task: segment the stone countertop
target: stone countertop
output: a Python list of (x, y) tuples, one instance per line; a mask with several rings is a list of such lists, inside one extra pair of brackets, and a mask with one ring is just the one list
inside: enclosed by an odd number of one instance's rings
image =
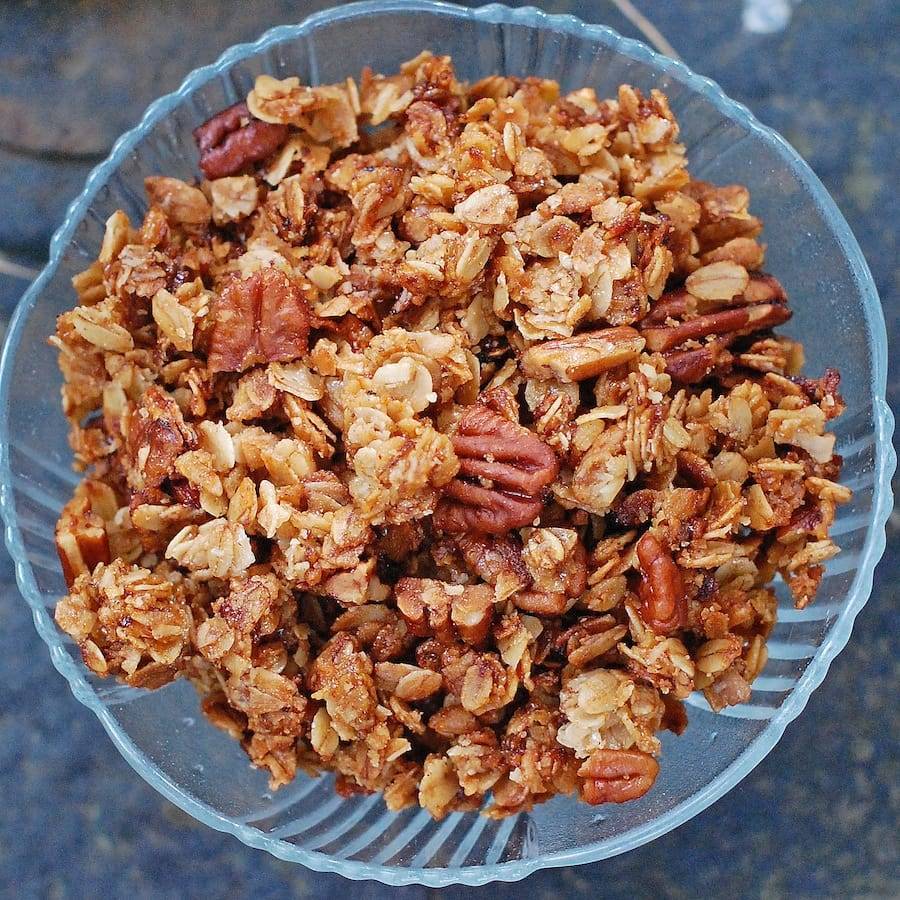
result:
[[(898, 669), (893, 647), (898, 622), (893, 602), (900, 573), (900, 515), (895, 511), (871, 600), (857, 620), (852, 639), (807, 707), (769, 756), (738, 787), (683, 827), (632, 853), (591, 866), (539, 873), (523, 884), (440, 891), (446, 897), (473, 893), (501, 900), (522, 896), (693, 897), (900, 897), (898, 846)], [(53, 667), (11, 580), (11, 565), (4, 553), (0, 562), (0, 678), (6, 690), (0, 709), (0, 896), (47, 897), (336, 896), (349, 889), (346, 881), (279, 861), (198, 824), (149, 788), (122, 760), (93, 716), (77, 703)], [(51, 235), (91, 167), (156, 96), (175, 87), (187, 71), (277, 23), (294, 22), (328, 3), (269, 0), (252, 4), (218, 4), (211, 0), (123, 4), (110, 0), (82, 0), (77, 4), (5, 3), (0, 46), (0, 254), (26, 266), (39, 264)], [(794, 144), (829, 188), (859, 239), (880, 290), (892, 345), (900, 347), (900, 270), (897, 265), (898, 101), (900, 94), (900, 14), (892, 0), (742, 0), (637, 3), (693, 70), (709, 75)], [(570, 12), (636, 36), (635, 28), (609, 1), (541, 3), (548, 11)], [(419, 888), (391, 889), (367, 882), (351, 888), (357, 896), (419, 896), (430, 892)], [(8, 314), (25, 285), (0, 275), (0, 305)], [(899, 360), (895, 352), (887, 390), (894, 409), (900, 400)]]

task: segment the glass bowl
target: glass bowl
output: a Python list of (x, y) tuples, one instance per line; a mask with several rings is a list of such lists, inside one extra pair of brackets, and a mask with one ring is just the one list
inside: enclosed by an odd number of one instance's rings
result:
[[(881, 307), (869, 272), (850, 229), (818, 179), (781, 137), (759, 124), (746, 108), (728, 99), (715, 84), (639, 43), (571, 17), (493, 5), (474, 10), (431, 2), (370, 2), (339, 7), (228, 50), (216, 63), (191, 73), (180, 89), (151, 105), (140, 124), (117, 142), (108, 159), (95, 169), (51, 243), (50, 262), (22, 299), (10, 328), (0, 373), (0, 500), (18, 583), (55, 664), (78, 699), (95, 713), (126, 760), (157, 790), (199, 820), (283, 859), (353, 878), (435, 886), (517, 880), (540, 868), (586, 863), (627, 851), (669, 831), (710, 805), (758, 764), (801, 710), (849, 636), (853, 621), (871, 591), (873, 570), (885, 546), (884, 524), (891, 507), (892, 416), (885, 402), (887, 347)], [(452, 55), (462, 77), (472, 79), (495, 72), (556, 78), (568, 89), (588, 85), (609, 96), (621, 82), (665, 90), (682, 127), (694, 175), (716, 182), (748, 184), (755, 213), (765, 220), (769, 266), (791, 293), (795, 315), (786, 331), (805, 340), (810, 373), (833, 364), (841, 369), (848, 412), (837, 421), (838, 451), (844, 456), (844, 480), (854, 491), (853, 500), (839, 510), (833, 533), (843, 552), (829, 563), (816, 604), (797, 612), (782, 593), (777, 626), (769, 644), (769, 662), (748, 703), (715, 716), (701, 698), (691, 699), (690, 725), (683, 737), (664, 736), (661, 774), (653, 791), (637, 802), (596, 809), (560, 797), (528, 814), (498, 822), (458, 812), (437, 823), (417, 809), (391, 815), (377, 796), (343, 799), (333, 794), (330, 776), (313, 781), (303, 776), (273, 796), (233, 739), (204, 722), (192, 686), (180, 682), (152, 694), (97, 680), (83, 667), (77, 649), (54, 625), (51, 609), (65, 588), (52, 541), (55, 519), (76, 481), (59, 405), (56, 355), (46, 342), (58, 315), (75, 302), (69, 279), (96, 257), (106, 218), (118, 207), (139, 219), (143, 205), (143, 177), (160, 173), (191, 180), (197, 172), (191, 128), (245, 94), (258, 73), (297, 74), (309, 83), (336, 81), (367, 66), (389, 72), (424, 47)]]

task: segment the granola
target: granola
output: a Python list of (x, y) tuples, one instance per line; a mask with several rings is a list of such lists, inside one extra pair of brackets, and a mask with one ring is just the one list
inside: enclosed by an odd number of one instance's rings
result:
[(58, 519), (57, 545), (69, 592), (57, 605), (56, 622), (76, 641), (91, 672), (152, 689), (183, 676), (195, 682), (208, 718), (237, 738), (276, 788), (303, 772), (332, 771), (340, 794), (382, 792), (390, 810), (418, 804), (434, 816), (483, 807), (490, 817), (512, 815), (564, 792), (593, 803), (624, 802), (645, 795), (658, 775), (661, 729), (685, 729), (684, 698), (701, 690), (714, 710), (749, 699), (775, 619), (774, 576), (782, 576), (800, 609), (813, 600), (826, 561), (839, 551), (829, 536), (837, 505), (848, 500), (828, 423), (843, 410), (836, 371), (802, 378), (803, 346), (772, 331), (791, 316), (784, 288), (763, 268), (765, 250), (746, 188), (694, 181), (665, 95), (622, 86), (612, 100), (537, 78), (489, 77), (470, 85), (457, 80), (449, 58), (423, 52), (388, 77), (366, 69), (359, 80), (315, 87), (260, 75), (248, 97), (195, 129), (202, 180), (148, 177), (145, 219), (132, 223), (121, 210), (109, 218), (97, 261), (73, 279), (79, 303), (60, 317), (53, 337), (64, 378), (61, 400), (82, 482)]

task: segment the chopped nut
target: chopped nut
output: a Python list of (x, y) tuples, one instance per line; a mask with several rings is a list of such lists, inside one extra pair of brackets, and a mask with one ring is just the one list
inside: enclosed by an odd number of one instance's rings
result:
[(493, 616), (494, 592), (485, 585), (460, 585), (448, 584), (428, 579), (404, 578), (397, 582), (395, 593), (397, 607), (413, 633), (421, 636), (432, 635), (451, 642), (457, 634), (463, 640), (471, 644), (480, 644), (488, 634)]
[(525, 374), (537, 378), (556, 378), (564, 382), (576, 382), (592, 377), (636, 358), (644, 346), (644, 338), (630, 327), (622, 326), (560, 340), (550, 341), (530, 347), (522, 356), (521, 365)]

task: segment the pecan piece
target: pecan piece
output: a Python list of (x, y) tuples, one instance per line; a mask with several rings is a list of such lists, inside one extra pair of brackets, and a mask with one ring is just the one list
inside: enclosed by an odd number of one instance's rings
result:
[(213, 322), (208, 355), (209, 372), (239, 372), (259, 363), (291, 361), (306, 352), (311, 317), (308, 304), (283, 272), (273, 267), (262, 269), (245, 279), (233, 278), (213, 303)]
[(460, 638), (467, 643), (474, 646), (481, 644), (488, 636), (493, 619), (494, 609), (494, 592), (489, 585), (465, 585), (460, 593), (451, 598), (451, 620)]
[(454, 545), (461, 554), (469, 571), (494, 587), (501, 583), (505, 590), (517, 590), (531, 583), (531, 579), (522, 556), (522, 546), (517, 537), (509, 535), (492, 537), (476, 534), (460, 534), (454, 541)]
[(444, 644), (454, 644), (455, 634), (468, 644), (477, 645), (487, 637), (493, 617), (494, 593), (488, 585), (468, 585), (448, 584), (431, 579), (413, 578), (402, 578), (397, 583), (394, 590), (395, 602), (411, 633), (419, 637), (434, 636)]
[(760, 303), (767, 302), (783, 304), (787, 302), (787, 294), (778, 279), (771, 275), (763, 273), (751, 273), (750, 281), (742, 296), (743, 303)]
[(514, 596), (514, 604), (517, 609), (532, 615), (551, 617), (561, 616), (566, 613), (569, 601), (565, 593), (561, 592), (546, 593), (535, 591), (522, 591)]
[(620, 326), (581, 334), (569, 338), (547, 341), (529, 348), (523, 354), (521, 360), (522, 372), (531, 377), (545, 379), (557, 379), (563, 382), (577, 382), (594, 376), (629, 361), (637, 356), (645, 346), (645, 340), (636, 330), (628, 326)]
[(174, 463), (179, 455), (196, 444), (196, 436), (192, 428), (185, 423), (180, 409), (174, 399), (159, 387), (151, 386), (144, 393), (139, 406), (133, 409), (128, 418), (125, 447), (129, 462), (128, 474), (130, 486), (137, 491), (157, 488), (174, 473)]
[(682, 288), (663, 294), (657, 302), (653, 304), (651, 309), (642, 321), (641, 325), (663, 325), (668, 318), (679, 318), (687, 313), (691, 305), (695, 301), (687, 291)]
[(287, 140), (291, 128), (285, 125), (264, 122), (251, 115), (245, 102), (239, 102), (221, 111), (195, 129), (193, 136), (200, 152), (199, 166), (207, 179), (216, 179), (236, 174), (252, 163), (258, 162), (269, 156)]
[(620, 803), (636, 799), (647, 793), (655, 781), (659, 771), (659, 764), (650, 754), (635, 750), (622, 750), (600, 749), (593, 752), (589, 759), (578, 769), (578, 775), (585, 779), (581, 786), (581, 797), (588, 803), (594, 805), (611, 802)]
[[(460, 421), (457, 434), (452, 437), (454, 449), (460, 461), (460, 475), (448, 484), (434, 515), (435, 527), (446, 532), (461, 533), (470, 531), (498, 534), (530, 523), (539, 515), (543, 504), (541, 494), (558, 475), (559, 465), (553, 450), (529, 430), (481, 404), (467, 408)], [(464, 477), (486, 479), (493, 483), (490, 488), (463, 479)]]
[(731, 355), (725, 350), (728, 343), (728, 335), (703, 347), (694, 350), (670, 351), (664, 354), (666, 365), (666, 371), (674, 381), (684, 384), (694, 384), (703, 380), (717, 366), (726, 365), (732, 360)]
[(760, 303), (751, 306), (732, 308), (694, 318), (672, 326), (644, 328), (641, 333), (645, 339), (648, 350), (655, 352), (665, 352), (673, 349), (688, 340), (702, 338), (706, 336), (736, 332), (750, 332), (769, 328), (781, 324), (790, 318), (791, 312), (785, 305), (779, 304)]
[(718, 480), (709, 462), (693, 452), (682, 450), (677, 455), (677, 462), (678, 472), (696, 487), (714, 487)]
[(645, 623), (657, 634), (669, 634), (684, 626), (687, 614), (684, 583), (681, 574), (668, 549), (654, 536), (648, 532), (637, 542), (636, 551), (641, 571), (639, 594), (642, 603), (641, 616)]
[(74, 497), (64, 508), (56, 527), (55, 540), (57, 550), (66, 583), (70, 589), (79, 575), (92, 573), (98, 563), (109, 563), (111, 558), (108, 537), (103, 520), (92, 510), (89, 497)]
[(629, 529), (642, 525), (649, 521), (659, 500), (660, 492), (656, 490), (643, 488), (626, 495), (621, 495), (610, 511), (610, 519), (618, 527)]

